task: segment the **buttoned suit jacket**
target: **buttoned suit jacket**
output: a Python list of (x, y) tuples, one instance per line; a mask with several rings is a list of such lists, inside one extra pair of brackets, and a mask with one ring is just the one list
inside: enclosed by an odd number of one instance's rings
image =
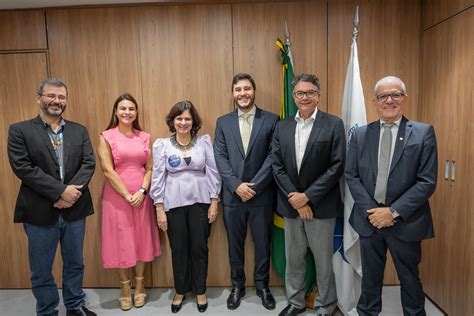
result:
[[(434, 236), (433, 224), (428, 199), (435, 190), (437, 179), (437, 150), (435, 133), (432, 126), (402, 117), (399, 128), (389, 172), (385, 205), (391, 207), (399, 213), (396, 224), (391, 227), (380, 229), (380, 233), (394, 236), (403, 241), (420, 241)], [(348, 151), (345, 173), (346, 180), (354, 201), (354, 205), (349, 221), (351, 225), (360, 235), (368, 237), (377, 229), (369, 223), (367, 210), (378, 207), (374, 197), (375, 188), (378, 169), (378, 153), (380, 134), (380, 121), (376, 121), (368, 125), (355, 129), (352, 135)]]
[(300, 170), (298, 173), (295, 148), (295, 134), (297, 123), (294, 116), (278, 122), (273, 139), (272, 167), (275, 179), (278, 186), (277, 210), (282, 216), (292, 218), (298, 217), (298, 213), (288, 201), (288, 193), (293, 192), (304, 192), (309, 199), (309, 205), (312, 209), (314, 218), (323, 219), (332, 218), (342, 215), (343, 211), (339, 182), (344, 170), (345, 154), (346, 154), (344, 126), (340, 118), (318, 110), (307, 144), (302, 161)]
[[(279, 118), (276, 114), (262, 110), (257, 107), (254, 118), (248, 147), (247, 154), (245, 154), (240, 133), (238, 114), (237, 110), (218, 118), (215, 131), (214, 147), (215, 159), (223, 182), (222, 201), (224, 205), (236, 207), (245, 205), (250, 207), (255, 206), (262, 206), (274, 204), (275, 196), (275, 192), (272, 172), (271, 167), (271, 146), (272, 138), (276, 124)], [(243, 203), (235, 191), (242, 182), (249, 182), (254, 183), (253, 189), (257, 194), (247, 202)]]
[[(74, 221), (85, 217), (93, 213), (93, 207), (88, 185), (95, 168), (95, 160), (87, 129), (82, 125), (66, 120), (63, 131), (63, 148), (64, 182), (60, 178), (60, 168), (48, 133), (39, 114), (36, 118), (12, 124), (9, 129), (8, 140), (8, 154), (11, 167), (16, 176), (21, 180), (21, 184), (16, 203), (14, 215), (14, 222), (24, 222), (36, 225), (48, 225), (56, 223), (60, 213), (65, 221)], [(59, 198), (69, 184), (84, 185), (81, 189), (82, 195), (70, 208), (59, 209), (52, 206)]]

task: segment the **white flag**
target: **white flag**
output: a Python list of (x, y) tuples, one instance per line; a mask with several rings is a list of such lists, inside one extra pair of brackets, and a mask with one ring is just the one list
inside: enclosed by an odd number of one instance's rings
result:
[[(360, 295), (361, 287), (361, 278), (362, 274), (359, 241), (359, 236), (353, 229), (348, 222), (354, 202), (346, 183), (344, 179), (341, 180), (342, 195), (344, 203), (344, 218), (342, 232), (343, 236), (342, 249), (335, 251), (333, 258), (333, 265), (336, 278), (336, 284), (338, 299), (338, 306), (345, 315), (357, 315), (356, 306)], [(351, 53), (348, 65), (343, 96), (341, 116), (344, 122), (347, 140), (347, 145), (354, 129), (367, 124), (364, 95), (360, 75), (357, 48), (357, 43), (354, 36), (351, 47)]]

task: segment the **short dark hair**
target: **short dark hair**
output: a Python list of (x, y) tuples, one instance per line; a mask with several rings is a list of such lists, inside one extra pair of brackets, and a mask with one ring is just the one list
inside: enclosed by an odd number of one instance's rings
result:
[(67, 95), (68, 89), (65, 83), (60, 79), (54, 77), (50, 77), (40, 82), (39, 86), (38, 84), (37, 93), (38, 95), (42, 95), (44, 91), (44, 87), (47, 85), (57, 87), (64, 87)]
[(176, 130), (174, 126), (174, 119), (188, 109), (191, 115), (193, 124), (192, 123), (191, 134), (192, 137), (196, 136), (198, 132), (202, 126), (202, 121), (196, 109), (191, 101), (184, 100), (186, 101), (181, 101), (177, 103), (172, 107), (170, 111), (166, 117), (166, 122), (168, 126), (171, 133), (176, 133)]
[(137, 111), (137, 115), (135, 119), (132, 123), (132, 125), (133, 129), (138, 130), (142, 130), (139, 124), (138, 108), (138, 104), (136, 100), (131, 94), (127, 93), (124, 93), (118, 97), (114, 103), (114, 104), (110, 121), (106, 129), (107, 130), (114, 128), (118, 125), (118, 119), (116, 115), (118, 104), (124, 100), (127, 100), (131, 102), (135, 105)]
[(293, 90), (297, 84), (302, 81), (305, 82), (309, 82), (316, 86), (317, 88), (317, 92), (320, 92), (320, 81), (318, 77), (312, 74), (307, 74), (303, 73), (294, 77), (294, 81), (293, 79), (292, 84)]
[(244, 73), (237, 73), (233, 78), (231, 87), (231, 91), (233, 91), (233, 88), (236, 83), (237, 85), (237, 82), (243, 80), (249, 80), (254, 90), (256, 90), (256, 84), (254, 80), (250, 74)]

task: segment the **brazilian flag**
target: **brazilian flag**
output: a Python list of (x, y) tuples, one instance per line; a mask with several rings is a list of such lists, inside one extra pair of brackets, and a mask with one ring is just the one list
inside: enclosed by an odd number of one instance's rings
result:
[[(282, 58), (282, 72), (283, 80), (281, 104), (280, 118), (283, 119), (295, 115), (298, 109), (294, 101), (292, 94), (292, 89), (291, 84), (294, 78), (294, 72), (291, 51), (289, 45), (284, 43), (279, 39), (277, 39), (276, 44), (280, 50)], [(279, 215), (277, 211), (274, 216), (274, 220), (272, 246), (272, 260), (275, 270), (280, 277), (285, 281), (285, 269), (286, 265), (285, 250), (284, 227), (284, 219)], [(306, 295), (309, 295), (315, 287), (315, 266), (313, 256), (309, 248), (305, 258), (307, 263), (306, 278)]]

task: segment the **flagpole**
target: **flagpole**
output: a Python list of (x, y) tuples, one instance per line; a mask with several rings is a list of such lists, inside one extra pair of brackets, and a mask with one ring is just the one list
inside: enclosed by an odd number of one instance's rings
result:
[[(349, 224), (349, 218), (353, 208), (354, 202), (346, 183), (343, 178), (341, 182), (344, 205), (344, 218), (338, 219), (336, 223), (337, 235), (343, 237), (334, 241), (338, 249), (333, 258), (333, 263), (336, 280), (336, 284), (339, 309), (346, 315), (358, 315), (356, 307), (358, 302), (361, 290), (361, 277), (362, 273), (361, 266), (359, 236)], [(347, 141), (349, 141), (352, 133), (356, 128), (366, 125), (367, 121), (365, 103), (358, 59), (357, 44), (357, 39), (359, 32), (359, 8), (357, 5), (353, 21), (352, 40), (351, 50), (348, 63), (341, 107), (341, 116), (344, 121), (346, 133)]]

